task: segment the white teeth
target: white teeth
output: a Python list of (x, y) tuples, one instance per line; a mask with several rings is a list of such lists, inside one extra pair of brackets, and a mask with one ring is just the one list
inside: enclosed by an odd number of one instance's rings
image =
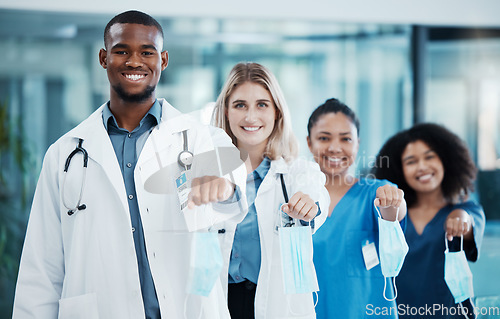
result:
[(427, 181), (431, 179), (432, 178), (432, 174), (427, 174), (425, 175), (424, 175), (417, 177), (417, 180), (422, 181)]
[(255, 131), (261, 128), (259, 127), (243, 127), (244, 130), (249, 131)]
[(144, 75), (140, 75), (134, 74), (132, 75), (124, 75), (129, 79), (135, 81), (139, 80), (140, 79), (145, 77)]
[(327, 157), (328, 160), (332, 162), (338, 163), (342, 161), (342, 159), (338, 158)]

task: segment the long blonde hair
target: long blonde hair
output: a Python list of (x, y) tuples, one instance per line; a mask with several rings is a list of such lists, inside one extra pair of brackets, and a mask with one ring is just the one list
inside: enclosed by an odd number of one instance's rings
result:
[(291, 129), (291, 123), (289, 111), (284, 96), (278, 83), (274, 75), (265, 67), (257, 63), (239, 63), (234, 66), (229, 74), (221, 92), (217, 99), (212, 116), (212, 124), (223, 129), (231, 138), (234, 144), (237, 145), (237, 140), (230, 128), (227, 116), (228, 102), (229, 98), (238, 86), (249, 81), (263, 86), (271, 94), (277, 113), (275, 124), (263, 154), (273, 160), (283, 157), (287, 162), (296, 157), (298, 152), (298, 145), (297, 140)]

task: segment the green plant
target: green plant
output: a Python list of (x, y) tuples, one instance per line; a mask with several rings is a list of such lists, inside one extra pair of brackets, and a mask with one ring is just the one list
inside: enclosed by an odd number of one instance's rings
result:
[(7, 102), (0, 102), (0, 228), (0, 318), (11, 318), (12, 305), (19, 263), (28, 215), (28, 194), (32, 186), (29, 178), (33, 168), (31, 157), (27, 141), (24, 136), (21, 118), (12, 119), (10, 115)]

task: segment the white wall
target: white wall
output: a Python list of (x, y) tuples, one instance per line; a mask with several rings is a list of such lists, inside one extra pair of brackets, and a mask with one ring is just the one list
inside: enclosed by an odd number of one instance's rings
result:
[(148, 1), (126, 0), (117, 1), (85, 0), (76, 1), (72, 0), (63, 1), (59, 0), (0, 0), (0, 8), (7, 9), (35, 10), (65, 12), (94, 13), (105, 13), (114, 14), (131, 9), (137, 9), (148, 13), (154, 16), (211, 17), (236, 17), (314, 20), (323, 20), (341, 22), (366, 22), (400, 24), (449, 25), (488, 27), (500, 27), (500, 0), (494, 0), (287, 0), (248, 0), (244, 1), (230, 0), (152, 0)]

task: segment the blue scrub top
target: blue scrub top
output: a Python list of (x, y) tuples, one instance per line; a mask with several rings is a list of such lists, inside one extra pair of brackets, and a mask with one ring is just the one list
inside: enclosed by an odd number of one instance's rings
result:
[[(459, 305), (455, 304), (454, 299), (444, 280), (445, 220), (453, 209), (462, 208), (473, 217), (474, 223), (473, 231), (474, 235), (474, 242), (469, 245), (464, 244), (464, 250), (469, 261), (477, 261), (484, 232), (485, 218), (482, 207), (471, 201), (456, 205), (448, 205), (442, 208), (426, 226), (420, 236), (416, 231), (410, 217), (405, 235), (409, 248), (402, 270), (396, 280), (398, 291), (397, 301), (400, 308), (400, 318), (416, 318), (410, 312), (417, 308), (433, 308), (434, 303), (442, 308), (447, 307), (448, 309), (455, 308), (454, 313)], [(428, 311), (427, 314), (417, 318), (465, 318), (461, 316), (447, 315), (441, 311), (433, 312)], [(450, 251), (460, 251), (460, 238), (455, 238), (449, 245)]]
[[(395, 301), (390, 302), (384, 299), (383, 295), (384, 285), (384, 278), (382, 274), (380, 264), (367, 271), (362, 254), (362, 246), (367, 241), (374, 242), (378, 252), (378, 214), (374, 206), (377, 188), (390, 183), (385, 180), (368, 179), (362, 178), (352, 186), (335, 207), (331, 215), (313, 236), (314, 252), (314, 261), (320, 290), (318, 294), (319, 301), (316, 307), (317, 319), (324, 319), (338, 318), (347, 319), (376, 318), (397, 318), (397, 310)], [(393, 293), (392, 285), (388, 279), (386, 296), (392, 299)]]

